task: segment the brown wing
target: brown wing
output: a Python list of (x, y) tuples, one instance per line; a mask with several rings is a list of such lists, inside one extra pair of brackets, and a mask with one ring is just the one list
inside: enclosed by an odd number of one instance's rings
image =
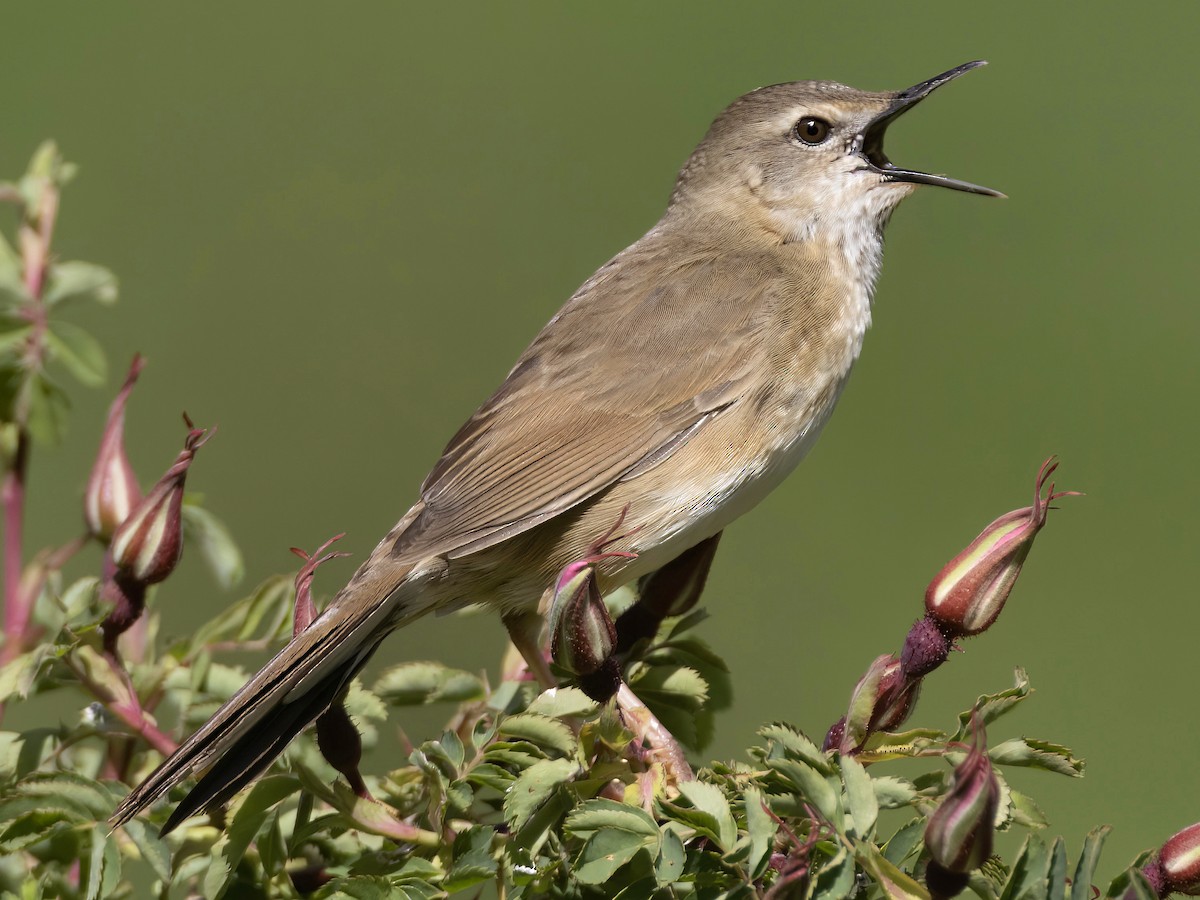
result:
[(413, 562), (433, 555), (460, 556), (485, 548), (547, 520), (598, 493), (632, 471), (644, 470), (672, 453), (709, 420), (744, 394), (749, 375), (766, 357), (755, 334), (770, 275), (748, 260), (739, 265), (716, 248), (662, 254), (662, 242), (653, 232), (602, 268), (557, 314), (522, 355), (502, 386), (453, 437), (422, 487), (423, 510), (397, 540), (394, 550), (398, 562)]

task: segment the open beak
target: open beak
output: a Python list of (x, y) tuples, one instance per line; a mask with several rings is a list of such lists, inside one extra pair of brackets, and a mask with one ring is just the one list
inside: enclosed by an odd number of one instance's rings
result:
[(940, 186), (961, 191), (995, 197), (1006, 197), (1003, 193), (989, 188), (944, 176), (895, 167), (883, 152), (884, 135), (889, 124), (939, 87), (970, 70), (987, 64), (983, 59), (963, 64), (923, 82), (897, 93), (889, 107), (870, 123), (864, 133), (862, 151), (872, 168), (886, 177), (888, 181)]

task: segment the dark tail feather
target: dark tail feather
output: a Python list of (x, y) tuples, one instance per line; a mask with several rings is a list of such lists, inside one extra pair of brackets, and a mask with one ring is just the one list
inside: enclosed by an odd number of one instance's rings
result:
[(273, 761), (299, 733), (325, 711), (344, 691), (350, 681), (366, 662), (371, 653), (367, 653), (360, 659), (351, 659), (345, 666), (332, 672), (318, 685), (297, 700), (274, 709), (229, 748), (175, 808), (160, 831), (160, 836), (164, 836), (176, 828), (184, 820), (201, 811), (222, 806), (267, 769)]
[(194, 774), (203, 773), (199, 783), (172, 814), (162, 832), (169, 832), (190, 814), (223, 803), (265, 770), (292, 738), (330, 706), (391, 630), (424, 610), (404, 615), (398, 610), (396, 590), (409, 569), (381, 571), (376, 579), (355, 579), (333, 604), (306, 629), (294, 638), (169, 757), (121, 801), (109, 821), (114, 828), (124, 824), (176, 785)]

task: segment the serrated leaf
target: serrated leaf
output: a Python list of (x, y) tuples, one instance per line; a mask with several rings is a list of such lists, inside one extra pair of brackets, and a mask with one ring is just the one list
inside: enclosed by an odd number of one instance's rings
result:
[(817, 809), (828, 821), (836, 823), (841, 821), (840, 791), (836, 790), (822, 774), (807, 764), (789, 758), (767, 759), (766, 764), (788, 782), (792, 789), (797, 792)]
[(454, 893), (495, 877), (498, 865), (491, 848), (495, 835), (495, 829), (485, 826), (475, 826), (457, 835), (452, 846), (453, 863), (441, 885), (442, 889), (448, 893)]
[(917, 818), (910, 821), (896, 831), (883, 847), (883, 854), (886, 860), (899, 868), (923, 839), (927, 821), (923, 818)]
[(756, 787), (751, 786), (746, 789), (743, 795), (743, 800), (749, 844), (746, 866), (752, 880), (758, 880), (764, 875), (769, 864), (773, 844), (778, 825), (765, 808), (762, 792)]
[(208, 510), (187, 502), (180, 510), (184, 531), (185, 541), (198, 552), (221, 589), (228, 590), (240, 582), (244, 575), (244, 559), (225, 524)]
[(115, 890), (120, 879), (121, 859), (115, 838), (109, 836), (103, 826), (98, 825), (91, 828), (86, 890), (86, 900), (97, 900), (111, 896)]
[(1075, 777), (1081, 776), (1085, 767), (1084, 761), (1072, 756), (1070, 750), (1064, 746), (1050, 742), (1024, 738), (1016, 738), (1004, 742), (989, 749), (989, 756), (994, 764), (1035, 768)]
[(1049, 860), (1048, 849), (1044, 841), (1035, 835), (1030, 835), (1022, 847), (1001, 893), (1001, 900), (1042, 900), (1046, 895)]
[(575, 687), (557, 687), (549, 689), (538, 695), (528, 707), (527, 712), (554, 718), (591, 716), (599, 704)]
[(806, 764), (824, 774), (831, 774), (833, 769), (829, 759), (814, 742), (801, 732), (783, 723), (773, 723), (758, 730), (759, 736), (777, 745), (785, 754)]
[(839, 846), (835, 855), (821, 866), (816, 876), (813, 896), (826, 900), (846, 900), (856, 894), (858, 887), (855, 880), (856, 869), (855, 859), (844, 846)]
[(840, 762), (848, 809), (854, 828), (854, 834), (866, 840), (872, 833), (879, 811), (879, 805), (871, 778), (860, 763), (851, 756), (841, 756)]
[(1028, 676), (1023, 668), (1018, 667), (1014, 671), (1014, 687), (992, 694), (981, 695), (973, 708), (959, 714), (959, 728), (952, 740), (963, 740), (972, 733), (972, 716), (977, 713), (982, 725), (987, 725), (1003, 716), (1028, 697), (1031, 691)]
[(513, 738), (526, 740), (540, 747), (557, 751), (567, 757), (575, 752), (577, 741), (571, 729), (561, 721), (534, 714), (525, 713), (507, 717), (500, 721), (497, 730), (498, 734)]
[(1092, 885), (1095, 878), (1095, 870), (1106, 839), (1112, 826), (1104, 825), (1089, 832), (1085, 839), (1073, 877), (1070, 896), (1070, 900), (1092, 900)]
[(873, 843), (859, 843), (857, 847), (859, 861), (876, 882), (889, 900), (931, 900), (928, 890), (883, 856)]
[(598, 831), (608, 828), (626, 831), (657, 841), (659, 834), (658, 826), (652, 817), (639, 807), (604, 798), (587, 800), (570, 813), (564, 824), (566, 830), (578, 837), (586, 838)]
[(1039, 805), (1028, 795), (1010, 788), (1009, 794), (1010, 804), (1009, 813), (1013, 822), (1028, 828), (1043, 828), (1049, 824), (1048, 820)]
[(458, 703), (482, 699), (485, 693), (482, 681), (476, 676), (468, 672), (450, 668), (436, 662), (417, 661), (394, 666), (383, 673), (372, 688), (373, 692), (386, 702), (398, 706), (427, 704), (437, 702), (453, 702)]
[[(730, 852), (737, 838), (737, 829), (729, 803), (722, 791), (714, 785), (694, 780), (679, 783), (677, 787), (681, 798), (690, 803), (695, 812), (700, 813), (707, 821), (704, 831), (712, 838), (722, 852)], [(689, 823), (695, 825), (694, 816)]]
[(137, 849), (141, 859), (147, 863), (158, 878), (165, 884), (169, 884), (171, 880), (171, 853), (165, 841), (154, 834), (150, 830), (141, 820), (133, 819), (125, 823), (122, 827)]
[(51, 306), (67, 301), (89, 301), (107, 305), (113, 304), (118, 298), (118, 284), (115, 275), (109, 270), (101, 266), (81, 261), (68, 261), (52, 265), (43, 296), (45, 302)]
[(557, 789), (562, 784), (574, 777), (579, 768), (572, 759), (552, 759), (537, 762), (521, 773), (509, 789), (504, 802), (504, 815), (513, 830), (520, 830)]
[(620, 868), (628, 863), (639, 853), (648, 848), (644, 837), (634, 833), (613, 829), (606, 829), (597, 832), (589, 838), (575, 860), (572, 870), (572, 877), (583, 885), (598, 885), (607, 883)]
[(89, 387), (97, 387), (104, 384), (107, 374), (107, 363), (102, 346), (91, 334), (73, 323), (52, 319), (45, 336), (47, 346), (50, 352), (50, 358), (60, 363), (82, 384)]
[(685, 666), (656, 666), (643, 669), (631, 684), (641, 700), (657, 712), (659, 706), (676, 707), (690, 713), (699, 711), (708, 697), (708, 684), (696, 670)]
[(271, 807), (300, 789), (300, 780), (291, 775), (272, 775), (259, 780), (238, 806), (229, 824), (227, 832), (211, 850), (212, 861), (203, 882), (205, 896), (214, 900), (222, 896), (234, 879), (237, 868), (250, 844), (266, 823)]
[(878, 806), (882, 809), (895, 809), (911, 805), (916, 801), (918, 794), (914, 784), (908, 780), (895, 776), (880, 776), (872, 779), (873, 788)]

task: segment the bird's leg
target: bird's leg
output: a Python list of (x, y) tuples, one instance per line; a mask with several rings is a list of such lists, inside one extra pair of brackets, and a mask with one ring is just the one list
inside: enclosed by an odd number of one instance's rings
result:
[(637, 739), (647, 747), (650, 762), (661, 766), (667, 785), (672, 787), (680, 782), (693, 780), (694, 776), (683, 750), (675, 738), (625, 682), (621, 681), (615, 696), (617, 706), (625, 723), (634, 733)]
[(616, 625), (617, 637), (616, 652), (627, 653), (639, 640), (653, 638), (665, 617), (682, 615), (694, 606), (702, 593), (722, 534), (718, 533), (685, 551), (669, 563), (639, 579), (638, 586), (638, 600), (617, 618)]

